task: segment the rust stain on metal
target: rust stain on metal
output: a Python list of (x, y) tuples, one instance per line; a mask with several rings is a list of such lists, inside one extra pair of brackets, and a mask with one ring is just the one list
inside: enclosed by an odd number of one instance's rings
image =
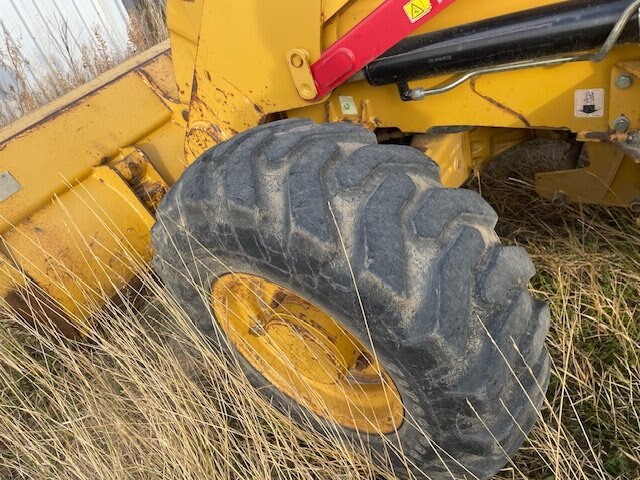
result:
[(136, 196), (145, 206), (150, 211), (154, 213), (156, 207), (164, 197), (168, 190), (168, 186), (161, 178), (152, 166), (145, 154), (140, 149), (134, 149), (131, 153), (111, 167), (130, 187)]
[[(223, 77), (222, 76), (222, 80), (229, 84), (235, 90), (241, 95), (250, 103), (255, 105), (251, 98), (248, 97), (244, 92), (231, 82)], [(230, 95), (233, 96), (233, 92), (229, 92)]]
[(227, 93), (223, 90), (218, 87), (216, 87), (216, 91), (222, 95), (225, 99), (226, 101), (227, 97)]
[(69, 319), (61, 306), (47, 294), (41, 290), (38, 286), (32, 282), (28, 287), (14, 290), (9, 293), (5, 299), (10, 309), (24, 321), (36, 328), (46, 324), (51, 323), (66, 337), (72, 339), (79, 338), (81, 334)]
[(133, 190), (137, 197), (141, 199), (144, 204), (150, 211), (155, 212), (156, 207), (164, 197), (167, 192), (167, 187), (159, 182), (146, 182), (139, 185), (139, 186)]
[(609, 140), (612, 134), (608, 131), (604, 132), (597, 132), (593, 131), (595, 132), (588, 132), (584, 134), (584, 138), (586, 139), (595, 140)]
[(197, 76), (194, 75), (193, 80), (192, 90), (191, 97), (191, 103), (198, 101), (198, 94), (197, 96), (198, 88), (198, 80)]
[(470, 86), (473, 92), (495, 106), (509, 114), (519, 119), (525, 126), (529, 128), (532, 126), (531, 124), (524, 115), (516, 111), (494, 99), (486, 95), (479, 92), (476, 87), (476, 77), (470, 81)]
[(180, 100), (161, 88), (153, 78), (144, 68), (140, 68), (137, 72), (143, 80), (151, 89), (165, 105), (170, 106), (166, 103), (176, 104), (180, 103)]

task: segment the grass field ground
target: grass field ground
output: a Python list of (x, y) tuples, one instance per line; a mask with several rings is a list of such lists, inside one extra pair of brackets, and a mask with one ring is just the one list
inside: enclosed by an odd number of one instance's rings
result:
[(558, 159), (558, 151), (553, 143), (541, 141), (510, 152), (505, 159), (480, 179), (484, 195), (499, 213), (498, 232), (506, 243), (517, 243), (527, 249), (538, 271), (532, 282), (533, 292), (550, 303), (553, 322), (547, 343), (554, 361), (547, 405), (543, 412), (544, 421), (539, 423), (512, 467), (513, 473), (503, 478), (560, 479), (640, 479), (640, 311), (640, 223), (628, 210), (585, 206), (570, 206), (558, 209), (536, 196), (532, 188), (533, 172), (526, 170), (540, 164), (553, 165)]
[[(6, 314), (0, 327), (0, 478), (29, 479), (275, 478), (279, 479), (394, 478), (375, 469), (363, 453), (351, 453), (337, 435), (329, 439), (306, 432), (272, 410), (190, 326), (188, 319), (151, 275), (146, 275), (147, 297), (139, 306), (106, 310), (90, 339), (75, 344), (60, 340), (51, 332), (34, 332)], [(547, 341), (554, 360), (551, 384), (542, 417), (517, 457), (500, 475), (500, 479), (640, 479), (640, 306), (640, 225), (627, 211), (595, 207), (570, 206), (559, 209), (538, 198), (513, 160), (538, 160), (554, 153), (547, 143), (535, 143), (512, 153), (473, 183), (501, 214), (498, 229), (505, 243), (525, 245), (539, 271), (531, 284), (535, 295), (551, 303), (553, 324)]]

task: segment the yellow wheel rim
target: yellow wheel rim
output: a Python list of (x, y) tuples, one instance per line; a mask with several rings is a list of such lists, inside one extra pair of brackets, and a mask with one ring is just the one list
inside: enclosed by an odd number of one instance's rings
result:
[(319, 308), (287, 289), (260, 277), (246, 274), (228, 274), (221, 277), (214, 283), (212, 291), (212, 304), (215, 316), (229, 340), (244, 358), (276, 388), (315, 414), (334, 421), (344, 427), (368, 433), (389, 434), (402, 424), (404, 411), (398, 391), (390, 377), (371, 352), (329, 315)]

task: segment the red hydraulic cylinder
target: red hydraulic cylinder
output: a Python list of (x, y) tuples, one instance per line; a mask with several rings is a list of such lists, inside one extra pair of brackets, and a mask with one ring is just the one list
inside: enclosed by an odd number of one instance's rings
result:
[(405, 38), (417, 29), (453, 3), (456, 0), (387, 0), (374, 11), (328, 49), (323, 54), (310, 68), (315, 81), (318, 92), (317, 99), (322, 97), (346, 81), (353, 75), (365, 66)]

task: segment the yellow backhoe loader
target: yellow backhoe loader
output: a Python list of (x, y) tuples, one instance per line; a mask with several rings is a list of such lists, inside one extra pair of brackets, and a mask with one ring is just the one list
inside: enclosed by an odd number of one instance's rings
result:
[(549, 378), (549, 358), (544, 342), (549, 322), (549, 308), (526, 290), (534, 269), (523, 248), (502, 245), (494, 231), (497, 216), (478, 194), (460, 187), (496, 156), (523, 142), (542, 136), (565, 140), (571, 169), (537, 174), (536, 191), (553, 203), (578, 202), (640, 209), (640, 2), (627, 0), (533, 0), (480, 2), (469, 0), (167, 0), (170, 43), (159, 45), (0, 132), (0, 288), (8, 306), (30, 322), (54, 322), (69, 337), (85, 335), (106, 299), (121, 297), (123, 289), (136, 287), (136, 262), (149, 263), (214, 347), (238, 359), (245, 376), (278, 408), (320, 430), (337, 429), (351, 442), (365, 444), (402, 478), (490, 478), (509, 460), (537, 419)]

